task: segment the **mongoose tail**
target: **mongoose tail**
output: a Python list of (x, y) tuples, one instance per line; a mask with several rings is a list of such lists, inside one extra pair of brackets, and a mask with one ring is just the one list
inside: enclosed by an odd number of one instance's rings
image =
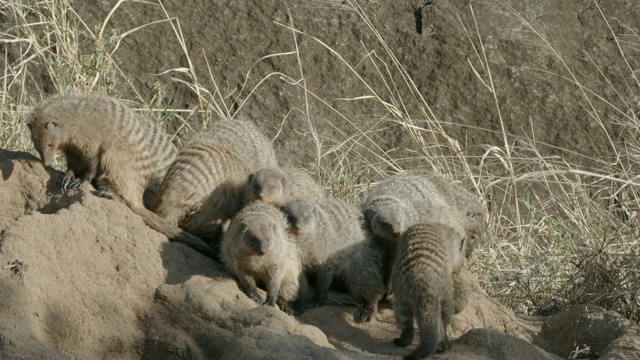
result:
[(131, 208), (133, 212), (141, 216), (146, 225), (166, 236), (171, 241), (175, 241), (183, 243), (187, 245), (206, 256), (215, 259), (215, 256), (211, 248), (202, 240), (175, 226), (168, 223), (163, 218), (147, 209), (136, 206)]

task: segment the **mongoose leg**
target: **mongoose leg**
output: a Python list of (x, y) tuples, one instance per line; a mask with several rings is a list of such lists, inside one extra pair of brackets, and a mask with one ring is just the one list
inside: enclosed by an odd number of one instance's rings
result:
[(332, 266), (328, 266), (320, 271), (317, 281), (316, 286), (316, 293), (310, 307), (318, 307), (322, 305), (325, 300), (333, 279), (335, 271), (335, 268)]
[(282, 280), (282, 276), (279, 274), (271, 279), (267, 285), (267, 296), (265, 304), (269, 306), (275, 306), (277, 300), (281, 285)]
[(377, 301), (369, 302), (371, 301), (366, 301), (360, 305), (354, 312), (353, 318), (356, 323), (362, 323), (371, 321), (373, 315), (377, 310)]
[[(88, 158), (84, 157), (81, 159), (74, 159), (69, 162), (68, 159), (68, 170), (60, 180), (58, 185), (62, 193), (64, 193), (69, 189), (73, 189), (82, 188), (91, 182), (96, 175), (97, 169), (93, 161)], [(84, 173), (80, 173), (82, 167), (84, 167)]]
[(395, 312), (396, 316), (396, 321), (401, 329), (401, 333), (400, 337), (394, 339), (394, 345), (400, 347), (404, 347), (410, 344), (413, 340), (415, 331), (413, 322), (413, 312), (411, 307), (401, 304), (395, 304), (397, 308)]
[(439, 353), (445, 352), (451, 348), (451, 345), (448, 339), (446, 332), (446, 328), (445, 328), (443, 333), (444, 335), (443, 339), (440, 341), (436, 349), (436, 352)]
[(254, 279), (250, 276), (246, 274), (242, 274), (237, 276), (241, 289), (248, 297), (254, 301), (259, 305), (265, 304), (263, 300), (258, 293), (257, 286)]
[(296, 300), (294, 304), (294, 312), (296, 315), (300, 315), (304, 312), (307, 307), (306, 297), (307, 297), (309, 285), (305, 273), (301, 272), (299, 279), (299, 286), (298, 295)]

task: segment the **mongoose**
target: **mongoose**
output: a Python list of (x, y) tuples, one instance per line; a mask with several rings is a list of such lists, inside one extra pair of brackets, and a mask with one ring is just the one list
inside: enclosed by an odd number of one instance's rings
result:
[(207, 245), (199, 239), (184, 231), (167, 223), (161, 218), (145, 208), (143, 196), (148, 187), (158, 184), (176, 155), (176, 150), (160, 127), (150, 119), (137, 113), (118, 100), (107, 96), (84, 94), (59, 94), (48, 99), (36, 106), (28, 116), (27, 125), (30, 130), (32, 141), (45, 166), (50, 166), (57, 150), (61, 150), (67, 161), (68, 170), (58, 184), (63, 193), (70, 188), (79, 188), (91, 183), (98, 191), (99, 196), (119, 199), (140, 216), (148, 226), (165, 235), (171, 240), (180, 241), (207, 255), (213, 255)]
[(451, 181), (441, 175), (428, 171), (418, 171), (409, 172), (408, 176), (420, 177), (426, 179), (433, 184), (438, 191), (439, 191), (454, 210), (458, 212), (460, 217), (463, 221), (467, 234), (467, 257), (482, 240), (483, 235), (486, 229), (486, 211), (478, 196), (464, 188), (462, 185)]
[(245, 185), (249, 174), (265, 166), (277, 166), (274, 149), (270, 143), (250, 121), (231, 119), (224, 119), (215, 123), (192, 139), (186, 146), (181, 149), (168, 171), (151, 205), (151, 209), (172, 224), (182, 227), (195, 234), (213, 234), (214, 243), (220, 228), (219, 223), (233, 216), (241, 207), (243, 201)]
[(448, 220), (464, 224), (470, 249), (466, 249), (468, 255), (484, 233), (484, 210), (478, 199), (472, 194), (458, 185), (453, 184), (441, 176), (428, 172), (414, 172), (407, 175), (399, 175), (388, 178), (372, 189), (363, 203), (363, 211), (367, 228), (371, 233), (384, 254), (383, 263), (383, 279), (389, 291), (392, 267), (395, 257), (397, 239), (409, 226), (425, 220), (433, 220), (433, 216), (441, 216), (446, 213), (452, 214)]
[(282, 209), (286, 215), (294, 235), (294, 240), (301, 250), (302, 264), (305, 271), (316, 277), (316, 294), (313, 304), (322, 304), (335, 277), (345, 284), (350, 294), (358, 304), (358, 308), (354, 313), (354, 321), (358, 323), (370, 321), (377, 308), (377, 303), (383, 292), (383, 287), (380, 269), (381, 254), (364, 232), (361, 213), (353, 206), (339, 199), (333, 198), (324, 198), (311, 201), (299, 199), (289, 202)]
[(278, 163), (274, 148), (269, 140), (257, 127), (254, 123), (248, 120), (226, 118), (214, 123), (205, 130), (210, 133), (209, 138), (211, 141), (225, 145), (242, 159), (249, 168), (255, 171), (264, 167), (277, 167)]
[(446, 332), (446, 328), (454, 311), (454, 290), (453, 277), (458, 274), (464, 263), (466, 248), (466, 234), (461, 224), (456, 226), (435, 222), (411, 225), (398, 242), (398, 255), (395, 262), (393, 275), (394, 307), (396, 322), (401, 330), (401, 336), (393, 340), (396, 346), (404, 347), (410, 344), (414, 336), (414, 317), (416, 320), (420, 337), (420, 343), (416, 349), (403, 359), (422, 359), (437, 350), (443, 351), (450, 347)]
[(279, 207), (294, 199), (318, 199), (324, 197), (324, 192), (308, 173), (301, 169), (293, 167), (275, 168), (277, 167), (268, 167), (251, 174), (248, 180), (246, 197), (248, 201), (259, 200), (267, 202)]
[[(215, 190), (226, 182), (240, 182), (245, 181), (251, 170), (238, 155), (223, 145), (211, 140), (209, 131), (198, 134), (189, 144), (182, 148), (169, 168), (150, 208), (172, 225), (182, 226), (188, 221), (188, 217), (197, 212)], [(222, 210), (235, 207), (234, 202), (242, 200), (236, 198), (233, 191), (221, 193), (224, 199), (211, 198), (209, 208), (217, 206)], [(211, 214), (211, 218), (216, 219), (217, 215)], [(238, 192), (237, 196), (242, 196), (242, 192)], [(244, 189), (243, 185), (240, 189)]]
[(295, 302), (294, 309), (299, 312), (303, 311), (307, 285), (302, 268), (299, 250), (290, 237), (288, 223), (283, 213), (274, 206), (259, 201), (255, 201), (248, 204), (232, 218), (228, 229), (225, 233), (220, 248), (222, 262), (226, 267), (236, 278), (242, 291), (250, 298), (260, 304), (264, 304), (257, 291), (257, 282), (266, 285), (267, 293), (266, 304), (272, 306), (277, 303), (283, 310), (290, 312), (289, 303)]

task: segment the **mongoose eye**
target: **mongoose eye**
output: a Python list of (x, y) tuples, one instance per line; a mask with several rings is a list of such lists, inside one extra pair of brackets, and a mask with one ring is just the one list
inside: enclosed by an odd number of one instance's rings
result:
[(53, 146), (53, 143), (49, 143), (47, 146), (50, 148), (54, 147)]
[(253, 244), (259, 244), (260, 241), (261, 240), (256, 237), (252, 235), (250, 235), (249, 238), (249, 242)]

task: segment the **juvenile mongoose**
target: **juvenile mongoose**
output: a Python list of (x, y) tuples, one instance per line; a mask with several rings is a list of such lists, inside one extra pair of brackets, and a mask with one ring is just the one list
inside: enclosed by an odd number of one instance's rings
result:
[(265, 285), (267, 290), (266, 304), (272, 306), (277, 303), (283, 310), (290, 312), (289, 303), (296, 302), (294, 308), (299, 312), (303, 311), (307, 285), (303, 271), (298, 247), (290, 238), (287, 221), (283, 213), (273, 206), (259, 201), (254, 201), (245, 206), (242, 210), (233, 217), (221, 243), (221, 260), (226, 267), (236, 278), (242, 291), (249, 297), (259, 304), (263, 303), (257, 291), (257, 282)]
[(357, 208), (339, 199), (333, 198), (323, 198), (312, 201), (299, 199), (289, 202), (282, 209), (286, 215), (294, 235), (294, 240), (301, 250), (302, 264), (305, 271), (316, 277), (316, 294), (313, 304), (322, 304), (334, 278), (341, 280), (346, 286), (350, 294), (358, 304), (358, 308), (354, 313), (354, 321), (358, 323), (370, 321), (377, 308), (377, 303), (383, 292), (383, 287), (380, 269), (381, 254), (363, 231), (361, 215)]
[(308, 173), (301, 169), (293, 167), (288, 167), (280, 168), (271, 167), (261, 169), (249, 176), (246, 196), (248, 201), (259, 200), (267, 202), (279, 207), (294, 199), (318, 199), (324, 197), (324, 192)]
[(176, 151), (161, 128), (150, 119), (135, 112), (118, 100), (107, 96), (84, 94), (59, 94), (48, 99), (36, 106), (28, 116), (27, 125), (31, 133), (31, 139), (45, 166), (51, 165), (57, 150), (62, 151), (67, 161), (68, 170), (58, 184), (63, 192), (70, 188), (78, 188), (90, 183), (98, 190), (98, 196), (118, 198), (142, 218), (147, 225), (165, 235), (171, 240), (182, 242), (211, 257), (211, 251), (204, 242), (184, 231), (167, 223), (161, 218), (144, 207), (143, 196), (146, 189), (159, 183), (175, 156)]
[(214, 142), (224, 145), (239, 156), (249, 168), (255, 171), (264, 167), (277, 167), (278, 163), (274, 148), (269, 140), (257, 127), (254, 123), (248, 120), (226, 118), (214, 123), (205, 130), (210, 133), (209, 139)]
[(437, 350), (447, 350), (449, 346), (446, 329), (455, 310), (453, 276), (458, 274), (464, 263), (466, 235), (462, 225), (455, 226), (434, 222), (411, 225), (398, 242), (398, 255), (394, 265), (393, 281), (394, 301), (394, 311), (397, 324), (401, 330), (401, 335), (394, 340), (394, 345), (403, 347), (410, 344), (414, 335), (414, 317), (416, 320), (420, 336), (420, 343), (416, 349), (403, 359), (422, 359)]

